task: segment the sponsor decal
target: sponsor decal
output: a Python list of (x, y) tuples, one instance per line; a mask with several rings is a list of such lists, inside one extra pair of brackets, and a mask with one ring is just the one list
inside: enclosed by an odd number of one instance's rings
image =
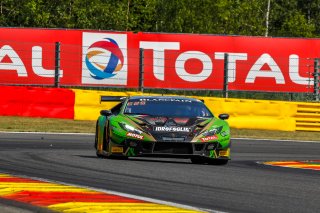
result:
[(229, 156), (230, 154), (230, 149), (226, 149), (228, 150), (220, 150), (219, 153), (220, 156)]
[[(226, 52), (228, 56), (227, 75), (230, 90), (252, 91), (313, 92), (314, 79), (312, 75), (313, 59), (319, 57), (319, 53), (315, 50), (320, 44), (319, 39), (268, 38), (239, 36), (212, 36), (185, 34), (143, 33), (117, 33), (97, 31), (86, 32), (77, 30), (11, 29), (2, 28), (0, 32), (1, 37), (0, 48), (0, 84), (52, 84), (52, 79), (55, 75), (54, 56), (55, 52), (53, 40), (61, 42), (61, 58), (60, 77), (62, 85), (117, 85), (135, 88), (139, 86), (137, 78), (139, 65), (138, 49), (142, 47), (145, 51), (144, 62), (144, 81), (144, 87), (176, 89), (209, 89), (220, 90), (224, 86), (219, 76), (223, 76)], [(42, 35), (34, 41), (34, 35), (39, 33)], [(304, 48), (308, 46), (316, 48)], [(128, 46), (132, 51), (128, 51)]]
[(154, 131), (165, 132), (191, 132), (191, 128), (187, 127), (170, 127), (156, 126), (158, 127), (154, 127)]
[(213, 141), (211, 140), (216, 140), (219, 138), (215, 135), (211, 136), (209, 136), (202, 138), (201, 139), (202, 142)]
[(127, 35), (123, 34), (90, 33), (83, 32), (83, 48), (82, 79), (82, 83), (93, 84), (125, 85), (127, 85)]
[[(303, 85), (313, 85), (313, 80), (305, 67), (309, 67), (312, 62), (302, 62), (301, 57), (295, 53), (298, 52), (303, 55), (307, 54), (298, 46), (307, 41), (288, 39), (276, 39), (266, 42), (259, 38), (250, 38), (240, 37), (236, 38), (224, 37), (198, 37), (202, 41), (197, 43), (197, 50), (190, 46), (194, 44), (188, 40), (189, 45), (179, 41), (181, 36), (172, 35), (171, 42), (166, 41), (165, 36), (156, 38), (160, 41), (140, 41), (140, 47), (153, 52), (150, 62), (154, 64), (148, 71), (152, 73), (152, 81), (146, 80), (145, 84), (158, 85), (159, 88), (164, 87), (176, 87), (177, 83), (184, 84), (179, 88), (194, 88), (195, 86), (203, 88), (210, 88), (214, 87), (220, 89), (219, 84), (212, 86), (212, 82), (219, 73), (219, 68), (225, 59), (225, 54), (228, 54), (228, 81), (232, 89), (246, 90), (242, 87), (244, 86), (250, 90), (256, 87), (265, 90), (270, 88), (274, 91), (293, 90), (298, 90), (292, 86), (298, 86), (299, 90), (304, 90)], [(231, 41), (238, 42), (245, 46), (249, 47), (250, 50), (246, 52), (242, 49), (234, 45)], [(195, 71), (194, 60), (203, 65)], [(165, 54), (175, 52), (179, 55), (174, 59), (171, 54)], [(280, 46), (282, 46), (280, 51), (283, 55), (283, 58), (277, 55)], [(226, 49), (228, 52), (219, 52), (218, 49)], [(300, 65), (300, 64), (310, 63), (310, 65)], [(269, 83), (277, 87), (270, 87)], [(259, 82), (264, 82), (263, 84), (269, 87), (264, 86)], [(292, 48), (284, 48), (289, 45)], [(294, 47), (295, 51), (291, 51)], [(188, 36), (191, 40), (191, 36), (187, 35)]]
[(133, 106), (146, 105), (146, 102), (144, 101), (131, 101), (127, 103), (127, 106)]
[(193, 101), (191, 100), (183, 99), (167, 98), (143, 98), (139, 100), (142, 101), (157, 101), (161, 102), (159, 101), (170, 102), (185, 102), (192, 103)]
[(145, 137), (144, 136), (134, 133), (128, 132), (126, 135), (126, 136), (136, 138), (141, 140)]
[(112, 147), (111, 150), (111, 152), (116, 153), (122, 153), (123, 151), (123, 147)]
[(165, 141), (174, 141), (178, 142), (185, 141), (185, 137), (162, 137), (162, 140)]

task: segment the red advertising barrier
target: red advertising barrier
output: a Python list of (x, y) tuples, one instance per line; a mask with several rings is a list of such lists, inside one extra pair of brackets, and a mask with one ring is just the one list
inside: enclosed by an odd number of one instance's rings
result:
[[(275, 38), (232, 36), (194, 35), (158, 34), (155, 38), (155, 34), (150, 33), (140, 33), (140, 47), (145, 48), (145, 86), (161, 88), (212, 89), (220, 90), (223, 88), (224, 68), (224, 54), (228, 53), (229, 56), (228, 61), (228, 85), (231, 90), (302, 92), (312, 91), (310, 86), (313, 86), (313, 79), (312, 74), (314, 61), (309, 58), (315, 58), (320, 56), (318, 49), (320, 44), (320, 39), (301, 39)], [(163, 53), (158, 51), (163, 49)]]
[[(81, 68), (79, 65), (81, 57), (81, 49), (79, 46), (81, 42), (81, 31), (30, 29), (19, 29), (9, 28), (7, 29), (0, 29), (0, 70), (1, 74), (0, 83), (32, 84), (54, 85), (55, 54), (55, 42), (59, 42), (69, 44), (69, 46), (61, 46), (61, 64), (62, 76), (65, 68), (68, 67), (65, 74), (61, 80), (62, 84), (77, 84), (81, 83), (74, 77), (81, 75)], [(77, 58), (75, 63), (74, 64), (75, 58)], [(74, 69), (70, 70), (72, 66)]]
[(53, 85), (55, 64), (55, 42), (60, 42), (61, 57), (60, 62), (60, 85), (92, 86), (117, 86), (131, 88), (137, 88), (139, 84), (139, 49), (144, 48), (143, 67), (143, 86), (150, 88), (189, 89), (202, 89), (221, 90), (223, 86), (225, 59), (225, 53), (229, 54), (227, 66), (229, 90), (267, 91), (276, 92), (313, 92), (313, 58), (320, 58), (320, 39), (250, 37), (246, 36), (227, 36), (184, 34), (143, 33), (75, 30), (37, 29), (15, 28), (2, 28), (0, 32), (0, 84), (40, 84)]
[(57, 118), (74, 119), (74, 107), (75, 95), (73, 91), (68, 89), (48, 88), (26, 87), (2, 86), (0, 92), (0, 115), (11, 116), (19, 116), (38, 117)]

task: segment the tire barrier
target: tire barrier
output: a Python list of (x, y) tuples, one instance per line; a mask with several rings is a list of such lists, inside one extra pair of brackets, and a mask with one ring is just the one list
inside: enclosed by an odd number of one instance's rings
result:
[(25, 87), (12, 86), (2, 86), (0, 92), (0, 115), (11, 116), (43, 117), (50, 118), (55, 118), (74, 119), (74, 105), (75, 95), (73, 91), (68, 89), (52, 88)]

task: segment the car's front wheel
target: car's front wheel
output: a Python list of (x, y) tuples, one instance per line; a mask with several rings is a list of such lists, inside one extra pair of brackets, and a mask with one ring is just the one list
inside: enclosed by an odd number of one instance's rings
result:
[(110, 159), (120, 159), (124, 160), (128, 159), (128, 157), (120, 155), (115, 155), (117, 154), (112, 153), (111, 148), (112, 150), (112, 144), (110, 144), (110, 139), (111, 141), (109, 134), (110, 136), (109, 131), (109, 126), (104, 129), (103, 146), (103, 151), (104, 149), (107, 153), (108, 154), (103, 157)]
[(99, 129), (97, 125), (96, 129), (95, 140), (95, 147), (97, 151), (96, 152), (97, 157), (102, 158), (106, 158), (106, 156), (100, 153), (104, 150), (107, 151), (108, 151), (108, 144), (107, 140), (108, 140), (105, 133), (106, 133), (106, 128), (104, 128), (102, 143), (102, 150), (100, 150), (98, 149), (98, 145)]
[(98, 120), (96, 124), (95, 138), (94, 148), (97, 150), (98, 136)]

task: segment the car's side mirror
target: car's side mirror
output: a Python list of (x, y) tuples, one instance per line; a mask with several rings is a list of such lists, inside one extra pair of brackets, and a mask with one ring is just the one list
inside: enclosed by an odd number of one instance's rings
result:
[(111, 114), (113, 113), (109, 110), (101, 110), (100, 113), (100, 115), (107, 116), (113, 115)]
[(220, 114), (218, 117), (222, 120), (227, 120), (229, 118), (229, 114)]

